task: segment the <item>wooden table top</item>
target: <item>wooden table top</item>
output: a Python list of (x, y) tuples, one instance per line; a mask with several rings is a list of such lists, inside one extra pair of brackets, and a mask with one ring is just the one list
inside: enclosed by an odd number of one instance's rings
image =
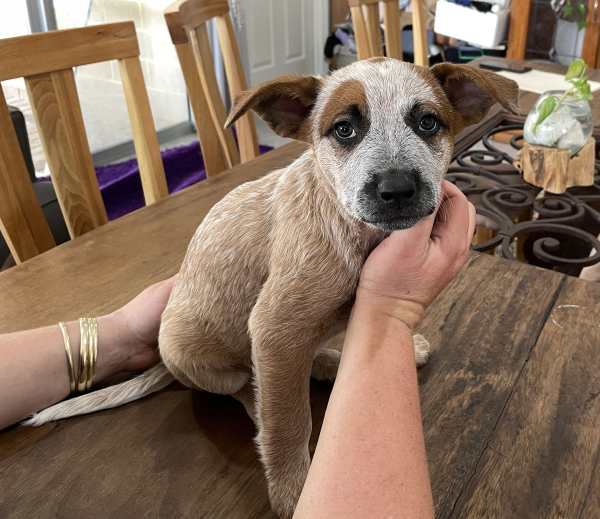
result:
[[(431, 362), (418, 373), (425, 438), (437, 517), (503, 518), (600, 517), (600, 324), (600, 286), (553, 272), (472, 252), (463, 270), (428, 310), (419, 330), (432, 344)], [(30, 517), (141, 518), (272, 518), (263, 474), (253, 444), (254, 427), (240, 403), (229, 397), (191, 391), (176, 383), (159, 393), (120, 408), (46, 425), (38, 429), (13, 427), (0, 434), (0, 518)], [(290, 144), (107, 225), (0, 274), (0, 333), (47, 325), (86, 314), (97, 315), (119, 307), (149, 285), (176, 273), (194, 230), (212, 205), (237, 185), (292, 162), (304, 148), (299, 144)], [(311, 448), (315, 447), (331, 386), (313, 381), (311, 397), (314, 423)], [(457, 139), (468, 139), (468, 131)]]
[[(481, 62), (486, 61), (500, 61), (509, 64), (522, 65), (530, 68), (552, 73), (564, 75), (569, 67), (550, 63), (541, 63), (524, 60), (518, 60), (487, 56), (476, 59), (469, 63), (470, 66), (478, 67)], [(522, 115), (526, 116), (539, 96), (539, 94), (525, 91), (521, 91), (521, 96), (520, 111)], [(592, 113), (595, 126), (600, 125), (600, 92), (596, 92), (595, 99), (589, 103)], [(600, 70), (596, 69), (587, 69), (586, 76), (592, 81), (600, 81)]]

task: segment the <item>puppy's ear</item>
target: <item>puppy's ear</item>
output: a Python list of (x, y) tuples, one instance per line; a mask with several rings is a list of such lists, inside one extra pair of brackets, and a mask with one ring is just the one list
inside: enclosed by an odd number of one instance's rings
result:
[(245, 91), (236, 96), (229, 116), (225, 124), (226, 129), (249, 110), (253, 110), (260, 117), (280, 136), (311, 143), (311, 131), (308, 119), (324, 80), (318, 77), (312, 76), (284, 75)]
[(493, 72), (479, 69), (470, 66), (447, 63), (441, 63), (435, 65), (430, 69), (444, 90), (448, 99), (456, 112), (455, 126), (454, 130), (456, 134), (465, 127), (476, 123), (483, 119), (493, 104), (497, 102), (513, 114), (519, 114), (519, 91), (517, 83)]

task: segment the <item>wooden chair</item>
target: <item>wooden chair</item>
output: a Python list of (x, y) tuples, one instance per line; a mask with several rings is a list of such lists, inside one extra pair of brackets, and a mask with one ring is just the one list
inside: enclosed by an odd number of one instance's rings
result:
[[(235, 124), (239, 146), (239, 152), (231, 129), (224, 130), (227, 113), (218, 88), (206, 23), (214, 17), (221, 47), (230, 94), (232, 99), (239, 93), (248, 88), (229, 12), (228, 0), (179, 0), (166, 8), (164, 15), (179, 58), (195, 118), (208, 177), (216, 174), (225, 169), (257, 157), (259, 153), (257, 134), (252, 114), (248, 113), (239, 119)], [(205, 124), (205, 113), (210, 112), (213, 125)], [(214, 151), (219, 149), (222, 153), (222, 157)]]
[[(525, 58), (526, 47), (528, 34), (530, 12), (531, 8), (531, 0), (513, 0), (511, 3), (506, 57), (510, 59), (517, 59), (521, 60)], [(588, 32), (586, 28), (586, 37)], [(596, 0), (589, 0), (592, 2)]]
[[(385, 30), (384, 34), (387, 57), (403, 60), (400, 30), (400, 12), (397, 0), (348, 0), (353, 23), (359, 60), (367, 59), (384, 55), (380, 28), (379, 3), (382, 3)], [(429, 66), (427, 38), (425, 22), (425, 14), (423, 0), (412, 0), (414, 59), (415, 64), (423, 66)]]
[[(159, 147), (139, 59), (139, 48), (133, 21), (74, 29), (48, 32), (0, 40), (0, 81), (24, 77), (29, 98), (58, 199), (71, 237), (76, 237), (106, 223), (107, 215), (100, 192), (85, 130), (72, 67), (110, 60), (118, 60), (147, 205), (169, 195)], [(10, 117), (6, 101), (0, 88), (0, 228), (17, 263), (22, 262), (55, 246), (54, 240), (34, 192)]]

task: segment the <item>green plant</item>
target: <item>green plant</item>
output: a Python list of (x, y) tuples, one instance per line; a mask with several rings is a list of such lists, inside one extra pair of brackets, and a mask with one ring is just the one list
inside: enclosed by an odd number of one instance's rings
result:
[[(577, 20), (578, 32), (587, 26), (586, 15), (587, 9), (584, 3), (577, 3), (577, 16), (579, 19)], [(575, 13), (575, 7), (572, 5), (571, 0), (567, 0), (567, 5), (564, 10), (562, 14), (562, 18), (566, 19)]]
[(558, 109), (569, 94), (571, 94), (577, 99), (584, 99), (588, 101), (592, 100), (593, 98), (587, 76), (584, 75), (588, 67), (581, 58), (571, 63), (564, 79), (573, 85), (570, 89), (565, 92), (559, 100), (557, 96), (550, 96), (545, 99), (538, 105), (537, 110), (538, 117), (533, 130), (534, 135), (537, 135), (537, 127), (552, 113)]

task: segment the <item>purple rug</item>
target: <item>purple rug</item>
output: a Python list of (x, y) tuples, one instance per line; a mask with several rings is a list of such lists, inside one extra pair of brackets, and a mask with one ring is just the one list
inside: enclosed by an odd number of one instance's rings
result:
[[(113, 220), (144, 206), (145, 204), (137, 159), (132, 159), (122, 163), (96, 168), (97, 178), (109, 220)], [(198, 140), (188, 145), (161, 152), (169, 193), (174, 193), (207, 178), (203, 160)], [(273, 149), (267, 146), (260, 146), (260, 154)]]

